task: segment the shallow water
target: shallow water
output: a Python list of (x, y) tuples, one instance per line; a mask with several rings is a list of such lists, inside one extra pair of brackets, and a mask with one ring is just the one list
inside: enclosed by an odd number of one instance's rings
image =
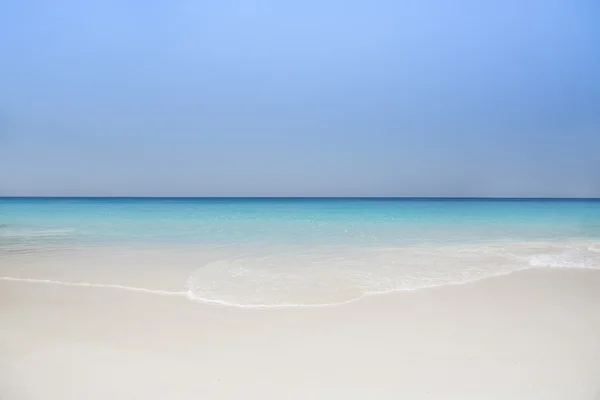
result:
[(40, 282), (104, 286), (187, 296), (194, 300), (241, 306), (303, 306), (345, 303), (371, 294), (466, 282), (529, 268), (600, 268), (600, 200), (399, 199), (81, 199), (0, 198), (0, 275), (8, 279), (24, 279)]

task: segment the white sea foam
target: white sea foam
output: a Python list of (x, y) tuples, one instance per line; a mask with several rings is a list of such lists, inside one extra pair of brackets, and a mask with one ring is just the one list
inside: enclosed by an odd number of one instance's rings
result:
[(338, 305), (353, 302), (365, 296), (400, 291), (409, 291), (436, 286), (462, 284), (532, 268), (587, 268), (600, 269), (600, 256), (597, 243), (522, 243), (500, 242), (483, 244), (398, 247), (359, 247), (337, 246), (278, 251), (274, 249), (264, 249), (259, 253), (245, 254), (208, 263), (197, 269), (189, 276), (184, 290), (174, 291), (133, 286), (95, 282), (58, 280), (12, 276), (0, 277), (0, 280), (71, 286), (103, 288), (172, 296), (184, 296), (191, 300), (206, 303), (247, 308), (315, 307)]
[(157, 289), (151, 289), (140, 287), (136, 287), (114, 284), (106, 284), (82, 282), (72, 282), (55, 280), (45, 279), (10, 277), (5, 276), (0, 278), (0, 280), (6, 281), (23, 282), (29, 283), (50, 284), (67, 286), (84, 287), (104, 288), (124, 290), (136, 292), (141, 292), (161, 295), (178, 296), (184, 296), (188, 293), (184, 291), (169, 291)]
[(572, 252), (563, 252), (565, 253), (553, 254), (541, 254), (530, 258), (530, 265), (534, 267), (570, 268), (591, 268), (592, 261), (582, 253)]
[(300, 252), (272, 253), (261, 256), (253, 255), (214, 262), (200, 268), (194, 272), (188, 281), (188, 296), (193, 300), (244, 307), (283, 307), (327, 305), (348, 303), (368, 295), (413, 290), (451, 284), (460, 284), (531, 268), (551, 267), (556, 268), (600, 268), (600, 257), (589, 252), (586, 245), (577, 246), (552, 243), (499, 243), (495, 244), (454, 246), (423, 246), (392, 248), (334, 248)]
[(594, 244), (592, 244), (588, 246), (588, 250), (594, 252), (600, 252), (600, 245)]

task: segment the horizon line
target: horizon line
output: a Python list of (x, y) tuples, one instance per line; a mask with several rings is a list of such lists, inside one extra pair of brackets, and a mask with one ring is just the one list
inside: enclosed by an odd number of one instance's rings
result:
[(484, 196), (35, 196), (29, 195), (23, 196), (13, 195), (5, 196), (0, 194), (0, 199), (283, 199), (298, 199), (333, 200), (337, 199), (341, 200), (346, 199), (383, 199), (397, 200), (424, 199), (441, 200), (445, 199), (484, 200), (488, 199), (491, 200), (600, 200), (600, 197), (538, 197), (530, 196), (524, 197), (504, 196), (500, 197)]

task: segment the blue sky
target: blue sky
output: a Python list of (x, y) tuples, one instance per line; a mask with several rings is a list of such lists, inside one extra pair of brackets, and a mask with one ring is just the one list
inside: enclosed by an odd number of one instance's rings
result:
[(419, 1), (272, 1), (133, 1), (26, 0), (2, 4), (0, 17), (0, 195), (281, 196), (600, 196), (600, 3), (594, 0)]

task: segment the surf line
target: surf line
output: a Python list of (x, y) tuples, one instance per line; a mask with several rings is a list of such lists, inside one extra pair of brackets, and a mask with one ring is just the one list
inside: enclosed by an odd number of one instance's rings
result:
[(0, 277), (0, 280), (4, 281), (23, 282), (29, 283), (50, 284), (66, 286), (85, 287), (92, 287), (103, 288), (116, 289), (162, 295), (175, 296), (187, 296), (187, 291), (169, 291), (157, 289), (152, 289), (112, 284), (98, 284), (83, 282), (69, 282), (54, 280), (43, 279), (8, 277)]

